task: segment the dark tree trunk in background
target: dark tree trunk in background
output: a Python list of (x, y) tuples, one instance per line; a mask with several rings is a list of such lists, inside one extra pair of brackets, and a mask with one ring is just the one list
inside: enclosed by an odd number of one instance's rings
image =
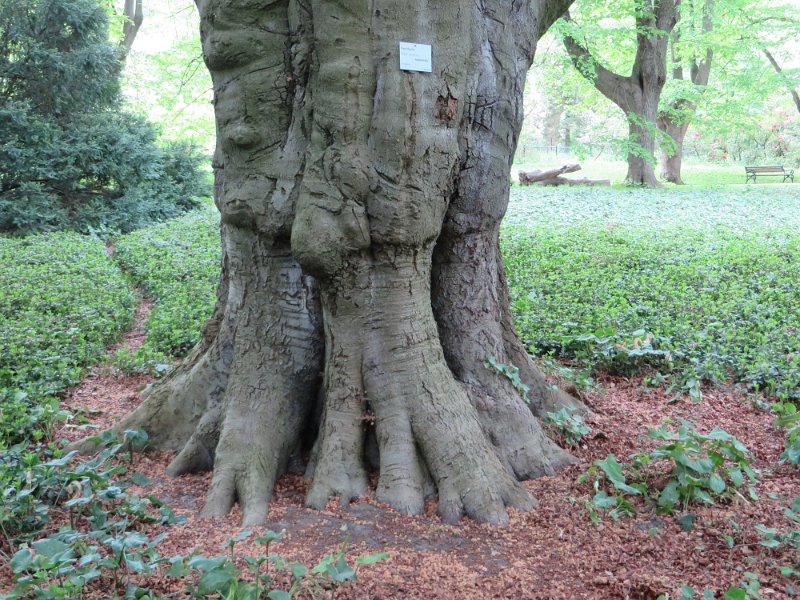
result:
[[(660, 175), (662, 179), (675, 184), (683, 184), (681, 176), (682, 156), (685, 136), (697, 106), (692, 100), (685, 98), (680, 98), (670, 103), (669, 109), (659, 113), (658, 120), (658, 128), (675, 144), (662, 144), (660, 165), (661, 169)], [(699, 88), (704, 88), (708, 84), (713, 58), (713, 50), (708, 48), (702, 61), (693, 56), (690, 66), (690, 81)], [(714, 0), (705, 0), (703, 11), (702, 26), (702, 32), (708, 35), (713, 29)], [(680, 59), (675, 55), (675, 45), (680, 41), (676, 32), (671, 39), (673, 51), (672, 56), (672, 77), (676, 80), (684, 80), (684, 69)]]
[(124, 61), (131, 50), (136, 37), (144, 19), (143, 6), (143, 0), (125, 0), (123, 11), (123, 15), (125, 19), (123, 26), (123, 38), (120, 42), (119, 49), (120, 60)]
[[(507, 505), (528, 510), (536, 503), (517, 480), (551, 473), (572, 459), (544, 435), (536, 416), (563, 404), (581, 405), (547, 385), (514, 331), (498, 242), (499, 225), (507, 206), (510, 168), (521, 124), (523, 85), (539, 37), (567, 7), (570, 0), (414, 3), (404, 0), (338, 3), (325, 1), (199, 0), (204, 56), (214, 81), (218, 142), (215, 160), (216, 198), (222, 217), (223, 266), (217, 307), (201, 342), (179, 370), (151, 392), (141, 407), (115, 429), (144, 426), (156, 446), (181, 450), (169, 468), (171, 475), (214, 468), (204, 515), (224, 515), (238, 499), (247, 524), (264, 521), (275, 478), (303, 462), (305, 440), (315, 440), (306, 473), (313, 477), (306, 503), (320, 508), (334, 495), (347, 502), (367, 492), (370, 438), (377, 442), (378, 498), (407, 513), (420, 514), (426, 497), (438, 493), (440, 514), (450, 522), (467, 514), (481, 521), (504, 522)], [(433, 73), (399, 71), (398, 45), (401, 40), (433, 45)], [(529, 407), (506, 379), (483, 366), (487, 356), (518, 366), (534, 400)]]
[(669, 137), (673, 141), (674, 145), (668, 148), (662, 146), (660, 165), (660, 178), (665, 181), (680, 185), (684, 185), (681, 176), (683, 147), (686, 133), (690, 122), (675, 123), (670, 116), (666, 117), (659, 117), (658, 125), (660, 130)]
[(629, 126), (629, 140), (637, 145), (637, 149), (629, 152), (627, 157), (628, 167), (626, 182), (656, 188), (659, 184), (654, 171), (658, 108), (661, 92), (666, 81), (666, 60), (669, 36), (677, 21), (677, 11), (679, 0), (656, 0), (643, 3), (636, 14), (637, 50), (630, 76), (618, 75), (600, 64), (582, 42), (567, 34), (564, 38), (565, 47), (574, 65), (583, 75), (592, 80), (597, 90), (622, 109), (626, 116)]

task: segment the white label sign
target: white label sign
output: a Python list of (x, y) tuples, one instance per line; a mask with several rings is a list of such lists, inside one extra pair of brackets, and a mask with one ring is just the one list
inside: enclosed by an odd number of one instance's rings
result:
[(430, 45), (405, 42), (399, 42), (400, 69), (409, 71), (432, 72), (432, 50)]

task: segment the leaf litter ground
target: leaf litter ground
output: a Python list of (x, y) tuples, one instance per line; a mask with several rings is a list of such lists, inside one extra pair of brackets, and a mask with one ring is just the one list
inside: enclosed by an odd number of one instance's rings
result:
[[(553, 476), (524, 483), (540, 504), (531, 513), (512, 512), (508, 527), (481, 525), (465, 519), (457, 526), (443, 525), (432, 501), (422, 517), (400, 515), (370, 496), (346, 507), (333, 500), (322, 512), (303, 507), (307, 483), (300, 475), (288, 474), (277, 482), (266, 525), (254, 533), (269, 529), (285, 533), (273, 549), (287, 559), (313, 565), (324, 555), (336, 552), (347, 540), (349, 557), (372, 552), (388, 552), (392, 559), (362, 569), (358, 582), (338, 591), (338, 598), (653, 598), (665, 593), (676, 599), (684, 585), (699, 591), (710, 589), (720, 598), (728, 587), (740, 583), (746, 571), (759, 574), (762, 598), (790, 597), (786, 590), (793, 582), (780, 574), (780, 566), (791, 563), (790, 550), (769, 550), (759, 544), (758, 524), (785, 529), (790, 525), (782, 512), (800, 492), (800, 475), (796, 467), (778, 464), (783, 435), (772, 425), (773, 416), (753, 406), (752, 399), (736, 387), (708, 390), (699, 404), (684, 400), (671, 404), (662, 390), (645, 387), (640, 379), (603, 378), (599, 390), (584, 396), (596, 413), (589, 421), (594, 431), (573, 453), (581, 462)], [(761, 471), (757, 503), (741, 499), (724, 505), (691, 507), (697, 518), (693, 530), (684, 532), (675, 516), (659, 516), (640, 504), (635, 517), (614, 521), (605, 514), (600, 525), (592, 525), (586, 503), (595, 492), (590, 485), (575, 481), (593, 462), (612, 453), (623, 461), (632, 453), (654, 447), (646, 428), (659, 426), (667, 418), (692, 420), (701, 432), (720, 426), (744, 442), (754, 455), (753, 466)], [(138, 492), (156, 495), (189, 520), (183, 525), (170, 526), (168, 538), (158, 547), (161, 555), (187, 554), (196, 549), (207, 556), (225, 553), (226, 540), (241, 531), (239, 510), (222, 519), (198, 518), (210, 480), (210, 473), (168, 478), (163, 471), (174, 455), (167, 452), (148, 452), (136, 458), (135, 470), (150, 478), (150, 485)], [(104, 428), (137, 405), (140, 388), (150, 381), (147, 376), (127, 376), (100, 364), (64, 402), (73, 411), (81, 407), (93, 425)], [(142, 341), (141, 329), (147, 306), (138, 313), (137, 327), (120, 342), (134, 348)], [(249, 538), (236, 545), (238, 556), (256, 555), (260, 550)], [(182, 586), (173, 579), (155, 583), (162, 593)], [(62, 429), (61, 436), (74, 439), (86, 434), (86, 429)]]

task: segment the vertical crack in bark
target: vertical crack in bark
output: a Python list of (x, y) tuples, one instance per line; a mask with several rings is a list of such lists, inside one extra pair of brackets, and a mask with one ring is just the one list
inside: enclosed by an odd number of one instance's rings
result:
[(286, 470), (290, 458), (300, 441), (302, 431), (311, 412), (319, 367), (320, 340), (316, 334), (314, 324), (306, 313), (307, 283), (288, 249), (268, 245), (253, 232), (238, 229), (229, 234), (233, 251), (242, 257), (243, 272), (235, 274), (243, 283), (243, 304), (238, 314), (239, 330), (220, 434), (212, 483), (203, 515), (219, 516), (228, 512), (235, 497), (242, 505), (246, 524), (264, 522), (275, 479)]

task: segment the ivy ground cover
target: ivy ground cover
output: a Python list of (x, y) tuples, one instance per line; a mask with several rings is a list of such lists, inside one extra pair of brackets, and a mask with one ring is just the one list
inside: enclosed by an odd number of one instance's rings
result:
[(624, 374), (649, 366), (662, 373), (678, 374), (685, 388), (692, 389), (702, 381), (739, 380), (777, 397), (798, 398), (800, 392), (800, 186), (730, 186), (717, 188), (654, 190), (574, 188), (570, 189), (512, 188), (512, 200), (503, 229), (503, 249), (519, 332), (532, 351), (578, 359), (585, 364)]
[(71, 233), (61, 233), (18, 238), (0, 238), (0, 377), (0, 449), (27, 438), (40, 439), (58, 406), (54, 398), (66, 388), (79, 382), (85, 367), (98, 361), (103, 355), (108, 344), (132, 323), (135, 300), (122, 273), (108, 256), (101, 240)]
[(171, 356), (184, 356), (198, 340), (202, 325), (212, 312), (219, 275), (220, 263), (219, 216), (215, 208), (207, 208), (176, 219), (122, 236), (116, 243), (115, 258), (120, 265), (155, 303), (146, 323), (147, 341), (139, 351), (143, 358), (156, 352)]

